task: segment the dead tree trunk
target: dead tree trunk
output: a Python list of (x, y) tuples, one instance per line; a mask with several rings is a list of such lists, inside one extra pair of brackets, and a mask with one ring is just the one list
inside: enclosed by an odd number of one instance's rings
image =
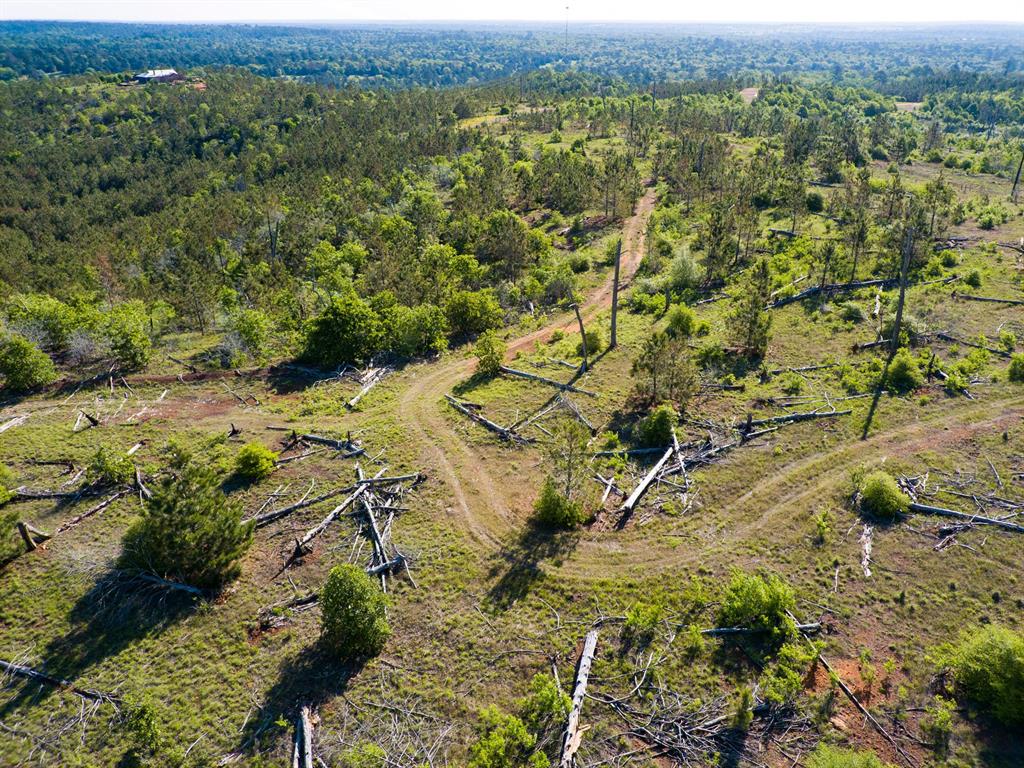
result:
[(643, 495), (662, 469), (673, 453), (675, 447), (670, 445), (663, 455), (647, 475), (640, 483), (622, 506), (622, 511), (632, 511)]
[(0, 671), (27, 679), (66, 689), (81, 697), (96, 701), (103, 701), (117, 704), (119, 699), (113, 695), (94, 690), (77, 687), (70, 681), (53, 677), (26, 666), (5, 661), (0, 658)]
[(913, 243), (913, 228), (909, 226), (905, 238), (901, 267), (899, 285), (900, 289), (893, 330), (891, 336), (890, 357), (895, 356), (898, 347), (905, 299), (907, 276)]
[[(308, 531), (301, 539), (297, 541), (295, 550), (288, 562), (288, 565), (308, 549), (310, 542), (322, 533), (334, 519), (355, 502), (360, 499), (370, 486), (365, 484), (359, 485), (356, 490), (339, 505), (334, 508), (318, 525)], [(382, 468), (375, 477), (381, 477), (387, 468)]]
[(589, 675), (595, 653), (598, 636), (598, 630), (594, 629), (587, 633), (583, 649), (578, 662), (571, 706), (563, 739), (559, 768), (572, 768), (574, 761), (574, 756), (581, 743), (582, 733), (579, 728), (579, 724), (582, 707), (585, 698)]
[(17, 528), (26, 546), (26, 551), (34, 551), (38, 545), (48, 540), (52, 537), (29, 524), (22, 521), (17, 522)]
[(926, 514), (932, 514), (959, 519), (969, 522), (996, 526), (1019, 533), (1024, 533), (1024, 526), (1001, 520), (953, 510), (916, 503), (910, 503), (907, 508), (911, 511)]
[(580, 308), (578, 304), (574, 303), (573, 306), (579, 326), (581, 337), (581, 348), (583, 361), (581, 367), (581, 372), (586, 372), (588, 369), (588, 353), (585, 332), (584, 324)]
[(292, 764), (293, 768), (313, 768), (312, 737), (313, 730), (310, 709), (306, 704), (300, 708), (296, 721)]
[(617, 320), (618, 298), (622, 244), (621, 237), (618, 242), (615, 258), (612, 290), (611, 323), (609, 349), (613, 349), (617, 347)]
[(1022, 147), (1022, 154), (1020, 162), (1017, 169), (1010, 197), (1011, 201), (1015, 203), (1017, 200), (1017, 193), (1022, 171), (1024, 168), (1024, 147)]
[(514, 376), (540, 382), (557, 388), (566, 391), (585, 394), (596, 398), (596, 393), (588, 390), (584, 390), (571, 384), (566, 384), (535, 374), (515, 369), (502, 365), (499, 370), (508, 375)]

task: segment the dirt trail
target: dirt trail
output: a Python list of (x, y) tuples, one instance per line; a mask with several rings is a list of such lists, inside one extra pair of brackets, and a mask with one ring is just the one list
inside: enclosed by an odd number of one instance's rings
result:
[[(399, 407), (403, 421), (419, 444), (427, 465), (435, 467), (451, 491), (456, 513), (466, 529), (477, 543), (493, 548), (500, 544), (500, 538), (507, 533), (513, 518), (501, 486), (493, 481), (487, 467), (477, 454), (451, 426), (444, 413), (443, 395), (471, 374), (475, 363), (472, 359), (455, 359), (424, 365), (418, 368), (410, 385), (400, 396)], [(643, 257), (647, 222), (655, 203), (655, 191), (649, 188), (624, 226), (620, 287), (628, 286)], [(508, 342), (508, 355), (532, 348), (535, 342), (547, 340), (557, 329), (573, 331), (576, 323), (574, 314), (563, 314), (544, 327)], [(613, 276), (609, 276), (599, 289), (589, 296), (580, 309), (586, 321), (611, 305)]]

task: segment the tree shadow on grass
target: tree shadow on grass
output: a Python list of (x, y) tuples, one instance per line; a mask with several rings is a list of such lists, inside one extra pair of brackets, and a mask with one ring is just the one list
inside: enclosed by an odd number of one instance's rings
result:
[[(108, 571), (75, 603), (68, 617), (71, 627), (67, 633), (51, 640), (46, 646), (38, 663), (30, 660), (29, 664), (54, 677), (76, 682), (93, 667), (123, 651), (138, 640), (159, 635), (195, 609), (200, 599), (195, 596), (142, 584), (115, 571)], [(34, 684), (24, 684), (17, 694), (0, 707), (0, 720), (24, 706), (41, 702), (60, 689), (49, 685)], [(81, 687), (91, 688), (88, 682), (80, 682)], [(114, 694), (119, 692), (107, 690), (103, 692)]]
[(573, 551), (580, 538), (579, 531), (555, 531), (530, 522), (511, 545), (503, 547), (496, 556), (496, 560), (489, 570), (488, 577), (497, 579), (487, 593), (487, 600), (497, 608), (504, 610), (528, 595), (533, 586), (545, 577), (543, 562), (550, 561), (557, 566), (566, 555)]
[(281, 731), (276, 725), (282, 719), (289, 723), (286, 727), (290, 733), (301, 707), (308, 706), (314, 711), (346, 691), (349, 683), (364, 667), (368, 659), (359, 659), (348, 662), (339, 661), (321, 641), (305, 647), (280, 665), (276, 682), (266, 693), (259, 713), (248, 721), (240, 734), (237, 751), (247, 753), (272, 750), (279, 740)]

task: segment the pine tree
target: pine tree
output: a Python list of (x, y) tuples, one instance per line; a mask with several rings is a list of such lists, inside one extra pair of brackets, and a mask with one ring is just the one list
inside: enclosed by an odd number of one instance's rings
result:
[(239, 561), (251, 545), (253, 525), (242, 523), (242, 505), (225, 497), (214, 470), (180, 452), (174, 459), (171, 472), (148, 501), (142, 518), (126, 532), (119, 567), (150, 572), (161, 577), (204, 589), (217, 589), (241, 573)]
[(733, 299), (733, 304), (726, 321), (733, 342), (744, 349), (750, 356), (761, 357), (766, 353), (769, 341), (772, 318), (766, 309), (770, 297), (771, 277), (767, 260), (762, 258), (757, 261), (751, 270), (750, 276)]

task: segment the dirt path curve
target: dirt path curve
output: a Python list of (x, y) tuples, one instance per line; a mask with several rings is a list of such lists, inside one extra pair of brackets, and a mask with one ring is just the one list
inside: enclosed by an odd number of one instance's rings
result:
[[(866, 441), (852, 440), (774, 468), (767, 477), (752, 477), (748, 491), (726, 504), (709, 507), (699, 514), (713, 513), (728, 525), (728, 540), (759, 537), (771, 538), (774, 525), (786, 525), (794, 514), (808, 510), (833, 494), (860, 464), (877, 462), (886, 457), (913, 457), (925, 451), (937, 451), (976, 436), (1005, 430), (1024, 419), (1024, 396), (1015, 395), (1005, 398), (975, 402), (968, 406), (942, 411), (873, 436)], [(703, 555), (701, 548), (679, 547), (648, 537), (643, 546), (630, 548), (629, 568), (648, 574), (697, 563)], [(606, 577), (609, 571), (609, 556), (622, 550), (623, 543), (619, 538), (595, 537), (582, 540), (571, 558), (566, 559), (563, 566), (582, 579)]]
[[(399, 412), (410, 433), (421, 447), (421, 453), (426, 465), (435, 467), (451, 492), (454, 504), (452, 509), (475, 542), (489, 549), (496, 548), (511, 526), (513, 515), (506, 503), (501, 485), (494, 482), (485, 463), (453, 428), (444, 413), (443, 395), (471, 374), (475, 363), (472, 359), (454, 359), (422, 365), (414, 371), (412, 383), (399, 397)], [(643, 258), (647, 222), (655, 203), (655, 191), (649, 188), (624, 226), (622, 261), (620, 267), (620, 288), (628, 285)], [(547, 340), (556, 329), (575, 330), (575, 315), (563, 314), (544, 327), (507, 342), (509, 355), (532, 348), (535, 342)], [(580, 309), (586, 321), (611, 305), (613, 277), (609, 278), (587, 298)]]

